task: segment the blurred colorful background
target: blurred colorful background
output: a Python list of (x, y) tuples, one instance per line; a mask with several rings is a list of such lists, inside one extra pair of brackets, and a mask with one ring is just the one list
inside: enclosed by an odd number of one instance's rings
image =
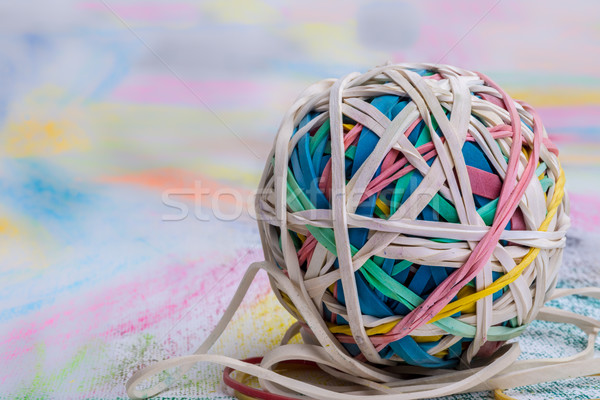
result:
[[(441, 62), (481, 71), (492, 77), (514, 97), (536, 106), (552, 139), (557, 143), (568, 179), (573, 223), (564, 259), (560, 286), (600, 285), (600, 73), (600, 7), (595, 0), (499, 1), (278, 1), (256, 0), (186, 1), (57, 0), (52, 2), (2, 2), (0, 12), (0, 399), (125, 399), (124, 382), (141, 364), (191, 352), (213, 328), (249, 263), (263, 258), (255, 222), (245, 209), (237, 213), (231, 191), (247, 199), (256, 186), (279, 122), (299, 92), (313, 81), (368, 69), (383, 62)], [(276, 345), (291, 320), (271, 295), (266, 277), (260, 276), (228, 331), (213, 351), (238, 357), (255, 356)], [(570, 326), (535, 322), (521, 339), (524, 357), (571, 355), (585, 346), (586, 335)], [(580, 399), (600, 396), (600, 379), (583, 378), (508, 391), (521, 399)], [(220, 389), (220, 368), (201, 364), (163, 398), (228, 398)], [(554, 304), (600, 319), (600, 302), (572, 297)], [(489, 392), (455, 397), (487, 400)], [(236, 215), (240, 218), (219, 218), (219, 212)], [(199, 186), (209, 194), (192, 195)]]

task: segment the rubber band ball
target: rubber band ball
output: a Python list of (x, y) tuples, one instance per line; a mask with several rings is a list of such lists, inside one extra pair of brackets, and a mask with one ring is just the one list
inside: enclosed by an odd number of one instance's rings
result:
[[(255, 205), (266, 260), (276, 264), (303, 296), (293, 298), (272, 279), (271, 286), (282, 305), (299, 321), (304, 342), (323, 346), (328, 353), (340, 353), (381, 369), (396, 366), (436, 369), (455, 368), (494, 358), (495, 353), (507, 341), (521, 334), (555, 289), (569, 220), (569, 203), (564, 191), (565, 178), (555, 145), (551, 142), (536, 111), (524, 102), (514, 100), (486, 75), (446, 65), (426, 64), (387, 64), (362, 73), (320, 81), (305, 89), (285, 115), (263, 174)], [(320, 320), (307, 322), (304, 310), (312, 310)], [(329, 341), (316, 333), (315, 325), (325, 329)]]

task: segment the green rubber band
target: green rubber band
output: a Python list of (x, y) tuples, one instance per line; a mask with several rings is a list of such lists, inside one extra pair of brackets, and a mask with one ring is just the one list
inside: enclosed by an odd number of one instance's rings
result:
[(393, 266), (391, 276), (394, 276), (413, 265), (413, 262), (411, 262), (407, 260), (402, 260)]
[(330, 121), (328, 118), (320, 127), (315, 134), (315, 135), (310, 137), (309, 144), (309, 150), (311, 157), (316, 150), (317, 146), (326, 138), (329, 132), (330, 126)]

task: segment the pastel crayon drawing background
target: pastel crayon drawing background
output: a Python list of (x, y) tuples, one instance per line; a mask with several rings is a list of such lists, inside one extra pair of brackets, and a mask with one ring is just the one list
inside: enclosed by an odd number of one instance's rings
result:
[[(297, 94), (315, 80), (361, 71), (384, 62), (441, 62), (481, 71), (492, 77), (514, 97), (536, 106), (550, 135), (559, 148), (571, 201), (572, 222), (559, 286), (600, 285), (600, 8), (595, 0), (528, 2), (513, 0), (488, 1), (270, 1), (266, 0), (182, 1), (63, 0), (50, 2), (4, 2), (0, 7), (0, 399), (123, 399), (125, 380), (142, 364), (192, 351), (216, 324), (248, 264), (263, 257), (255, 221), (229, 192), (238, 193), (247, 202), (257, 184), (279, 122)], [(270, 293), (267, 278), (261, 275), (214, 352), (239, 357), (255, 356), (274, 346), (292, 321)], [(520, 339), (524, 357), (571, 355), (585, 346), (585, 334), (570, 326), (535, 322)], [(581, 399), (600, 396), (600, 379), (583, 378), (508, 391), (522, 399)], [(220, 387), (220, 369), (213, 365), (199, 365), (164, 398), (226, 398)], [(600, 302), (584, 298), (561, 299), (559, 306), (600, 318)], [(488, 399), (489, 392), (455, 398)]]

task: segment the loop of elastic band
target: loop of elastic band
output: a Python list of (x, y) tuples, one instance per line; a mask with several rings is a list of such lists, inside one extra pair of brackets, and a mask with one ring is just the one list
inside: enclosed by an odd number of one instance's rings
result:
[[(301, 394), (324, 399), (367, 400), (366, 396), (372, 399), (389, 400), (405, 400), (421, 398), (428, 396), (438, 396), (470, 391), (505, 389), (552, 380), (566, 379), (576, 376), (588, 376), (600, 373), (600, 358), (593, 358), (593, 347), (600, 328), (600, 321), (562, 310), (545, 307), (539, 313), (540, 318), (548, 321), (574, 324), (584, 330), (590, 338), (587, 348), (576, 355), (562, 359), (548, 359), (515, 361), (520, 352), (516, 343), (512, 344), (509, 351), (485, 367), (459, 371), (450, 371), (442, 377), (433, 376), (416, 379), (412, 381), (402, 380), (388, 381), (387, 387), (403, 388), (389, 394), (383, 393), (364, 387), (369, 394), (361, 395), (352, 395), (345, 393), (337, 393), (279, 374), (274, 371), (255, 365), (260, 362), (260, 358), (254, 358), (244, 361), (217, 355), (201, 354), (208, 351), (224, 330), (239, 305), (258, 269), (265, 269), (277, 284), (285, 288), (287, 293), (295, 298), (298, 294), (297, 290), (285, 275), (275, 265), (265, 262), (251, 264), (225, 313), (212, 333), (193, 355), (173, 358), (159, 362), (135, 373), (126, 384), (128, 395), (133, 399), (144, 399), (155, 395), (167, 388), (186, 371), (197, 362), (212, 362), (230, 367), (226, 371), (226, 383), (239, 392), (248, 396), (257, 396), (266, 400), (289, 400), (291, 397), (247, 387), (229, 376), (234, 369), (289, 388)], [(181, 367), (179, 374), (146, 390), (137, 390), (138, 385), (166, 370)], [(551, 298), (557, 298), (567, 295), (579, 294), (600, 298), (600, 288), (583, 288), (579, 289), (558, 289)], [(290, 354), (290, 360), (278, 359), (275, 362), (307, 362), (299, 359), (303, 354), (300, 350)], [(291, 328), (296, 333), (298, 325), (294, 324)], [(325, 358), (321, 358), (323, 363), (331, 363)], [(312, 347), (308, 345), (292, 345), (301, 346)]]

